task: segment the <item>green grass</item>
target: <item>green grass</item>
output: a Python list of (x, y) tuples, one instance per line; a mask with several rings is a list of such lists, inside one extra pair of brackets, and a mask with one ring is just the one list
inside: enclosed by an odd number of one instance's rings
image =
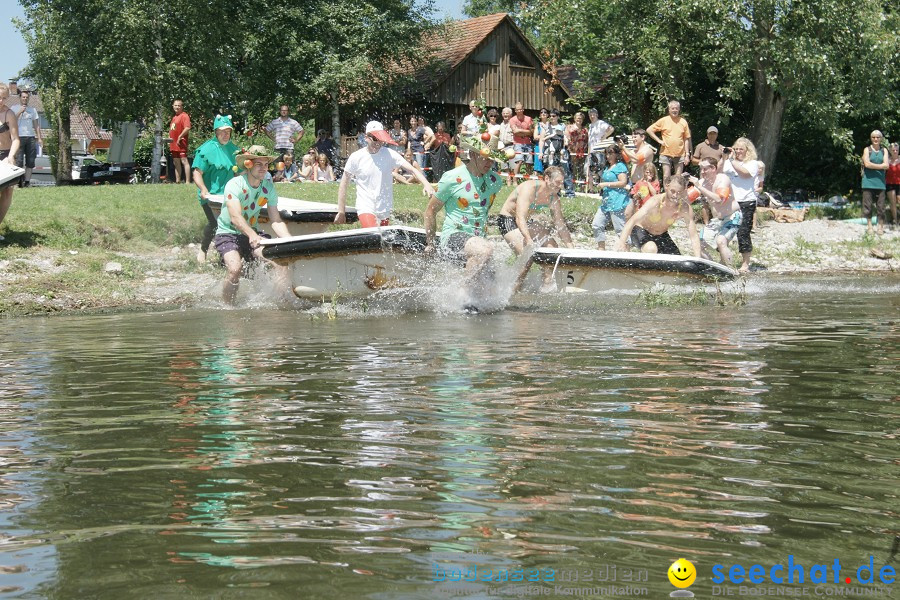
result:
[(31, 188), (16, 190), (10, 210), (0, 229), (7, 242), (0, 248), (0, 259), (6, 253), (21, 248), (40, 246), (63, 250), (93, 247), (116, 251), (147, 252), (166, 246), (182, 245), (198, 239), (205, 220), (196, 198), (193, 186), (173, 185), (119, 185)]
[(841, 220), (862, 217), (862, 211), (861, 204), (857, 203), (851, 203), (841, 208), (835, 208), (819, 206), (810, 206), (805, 218), (812, 219), (826, 219)]
[(794, 246), (787, 247), (781, 251), (780, 256), (781, 260), (787, 260), (794, 264), (813, 265), (820, 263), (825, 246), (821, 243), (809, 241), (799, 236), (794, 239)]

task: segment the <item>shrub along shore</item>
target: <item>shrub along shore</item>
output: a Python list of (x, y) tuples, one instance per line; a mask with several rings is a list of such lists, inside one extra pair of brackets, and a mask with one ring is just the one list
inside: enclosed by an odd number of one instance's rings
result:
[[(16, 190), (11, 208), (0, 230), (6, 241), (0, 243), (0, 315), (8, 316), (91, 310), (116, 310), (157, 305), (192, 304), (221, 281), (222, 271), (215, 260), (199, 265), (194, 258), (205, 220), (192, 185), (137, 185), (29, 188)], [(866, 271), (895, 272), (900, 268), (900, 233), (894, 230), (882, 236), (865, 236), (865, 227), (837, 220), (810, 218), (801, 223), (764, 222), (754, 234), (756, 275), (791, 272), (834, 273)], [(589, 226), (598, 202), (592, 198), (564, 199), (564, 214), (579, 247), (594, 247)], [(420, 227), (426, 202), (418, 185), (395, 187), (395, 222)], [(329, 203), (337, 202), (337, 186), (317, 184), (278, 184), (279, 195)], [(684, 227), (672, 231), (682, 250), (688, 249)], [(497, 212), (511, 189), (505, 187), (495, 202), (493, 212)], [(107, 271), (109, 263), (118, 263), (121, 268)], [(352, 206), (354, 195), (352, 189), (348, 201)]]

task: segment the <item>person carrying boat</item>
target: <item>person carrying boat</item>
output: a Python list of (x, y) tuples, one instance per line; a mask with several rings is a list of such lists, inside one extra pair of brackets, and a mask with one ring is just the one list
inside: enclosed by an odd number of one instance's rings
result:
[[(424, 214), (426, 234), (425, 255), (432, 255), (437, 249), (443, 258), (465, 265), (466, 279), (471, 282), (479, 275), (491, 259), (494, 247), (486, 239), (489, 211), (502, 184), (502, 177), (493, 169), (494, 163), (502, 164), (506, 155), (490, 148), (490, 143), (475, 137), (463, 137), (460, 141), (462, 165), (445, 173), (439, 182), (437, 192), (433, 194)], [(439, 249), (435, 248), (436, 215), (442, 208), (446, 212), (442, 230)]]
[(699, 162), (701, 178), (689, 176), (688, 179), (706, 200), (713, 217), (701, 233), (701, 249), (704, 258), (709, 258), (707, 251), (707, 242), (714, 242), (719, 252), (721, 264), (731, 267), (732, 253), (728, 248), (729, 242), (735, 238), (742, 222), (743, 215), (739, 205), (733, 193), (730, 179), (727, 175), (717, 172), (717, 162), (712, 157), (703, 157)]
[(687, 226), (695, 257), (701, 257), (701, 245), (694, 221), (692, 210), (685, 191), (685, 179), (679, 175), (671, 175), (664, 180), (664, 193), (653, 196), (627, 221), (620, 234), (616, 247), (616, 251), (624, 251), (634, 229), (641, 252), (680, 255), (680, 251), (668, 233), (668, 229), (679, 218), (683, 220)]
[(255, 145), (244, 151), (238, 151), (235, 162), (248, 170), (228, 181), (224, 188), (223, 207), (218, 218), (215, 240), (215, 247), (222, 257), (227, 270), (223, 291), (223, 298), (226, 303), (233, 304), (238, 290), (243, 261), (251, 261), (262, 258), (261, 238), (270, 236), (255, 230), (261, 210), (265, 206), (272, 227), (278, 238), (291, 236), (278, 211), (278, 198), (271, 180), (267, 180), (268, 165), (276, 159), (263, 146)]
[[(527, 180), (518, 185), (506, 200), (497, 219), (497, 224), (502, 236), (517, 256), (521, 255), (527, 246), (536, 245), (541, 246), (558, 247), (557, 242), (551, 237), (554, 232), (558, 234), (564, 247), (572, 249), (573, 245), (570, 233), (562, 213), (560, 195), (565, 183), (565, 176), (562, 168), (554, 166), (545, 169), (543, 180)], [(552, 268), (544, 268), (542, 291), (556, 291), (552, 279)], [(535, 213), (540, 213), (545, 209), (549, 209), (553, 222), (549, 228), (545, 222), (529, 218)]]
[(345, 165), (338, 192), (338, 210), (334, 220), (335, 224), (346, 224), (346, 203), (347, 191), (352, 178), (356, 180), (356, 205), (360, 226), (364, 228), (368, 228), (388, 225), (393, 205), (393, 170), (398, 167), (410, 172), (423, 186), (423, 192), (426, 197), (434, 196), (434, 190), (422, 171), (413, 168), (408, 161), (395, 150), (387, 148), (384, 144), (397, 145), (379, 121), (371, 121), (366, 125), (365, 132), (366, 145), (351, 154)]
[(198, 200), (208, 222), (203, 231), (200, 248), (197, 253), (196, 260), (201, 263), (205, 262), (208, 250), (216, 230), (217, 220), (208, 202), (209, 195), (223, 194), (225, 186), (234, 176), (235, 154), (239, 149), (231, 140), (233, 126), (230, 116), (218, 115), (214, 121), (215, 136), (203, 144), (196, 150), (193, 162), (193, 180), (197, 188)]

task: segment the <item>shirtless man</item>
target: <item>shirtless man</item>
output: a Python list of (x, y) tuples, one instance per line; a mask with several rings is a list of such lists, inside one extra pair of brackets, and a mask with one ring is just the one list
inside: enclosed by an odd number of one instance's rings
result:
[[(573, 248), (571, 236), (562, 213), (560, 195), (565, 179), (562, 169), (556, 166), (545, 169), (543, 181), (524, 180), (508, 197), (502, 207), (497, 219), (497, 224), (502, 236), (518, 257), (528, 247), (536, 242), (539, 246), (559, 247), (557, 243), (551, 236), (555, 231), (565, 248)], [(529, 215), (549, 208), (553, 222), (552, 229), (535, 220), (529, 220)], [(552, 267), (544, 268), (542, 292), (555, 291), (552, 277)]]
[(701, 178), (689, 177), (690, 181), (706, 200), (713, 217), (707, 226), (701, 239), (703, 258), (710, 258), (707, 252), (707, 240), (714, 240), (720, 256), (720, 261), (723, 265), (731, 266), (732, 254), (728, 247), (731, 240), (735, 238), (742, 221), (742, 213), (739, 205), (732, 191), (731, 182), (728, 176), (717, 172), (717, 163), (711, 158), (701, 158), (699, 162)]
[(668, 228), (679, 218), (683, 220), (687, 226), (694, 257), (701, 257), (701, 245), (694, 221), (693, 213), (685, 192), (684, 178), (680, 176), (670, 176), (664, 180), (665, 192), (651, 197), (626, 223), (620, 234), (616, 250), (624, 252), (633, 229), (634, 230), (642, 252), (681, 255), (680, 251), (668, 233)]

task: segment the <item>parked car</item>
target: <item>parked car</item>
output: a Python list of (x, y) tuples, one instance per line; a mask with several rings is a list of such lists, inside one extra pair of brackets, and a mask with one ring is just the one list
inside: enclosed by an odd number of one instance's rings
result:
[(72, 156), (72, 175), (73, 183), (78, 184), (109, 183), (130, 183), (134, 175), (134, 168), (102, 162), (92, 155)]
[(31, 184), (33, 186), (40, 186), (55, 185), (55, 177), (54, 177), (49, 156), (46, 155), (36, 156), (35, 162), (35, 166), (32, 173)]

